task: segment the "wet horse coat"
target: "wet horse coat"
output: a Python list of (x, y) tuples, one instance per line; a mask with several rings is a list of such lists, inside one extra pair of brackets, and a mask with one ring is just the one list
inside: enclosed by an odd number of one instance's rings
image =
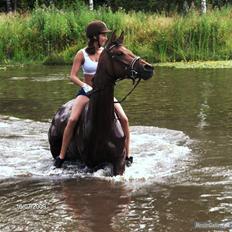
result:
[[(108, 42), (100, 57), (98, 67), (94, 78), (93, 87), (89, 102), (86, 106), (81, 115), (75, 128), (73, 137), (66, 153), (66, 159), (78, 159), (90, 168), (94, 168), (99, 165), (108, 163), (113, 165), (113, 175), (122, 175), (125, 170), (126, 153), (125, 152), (125, 137), (120, 123), (114, 111), (114, 87), (116, 79), (132, 78), (133, 80), (136, 78), (149, 79), (153, 74), (153, 67), (149, 64), (134, 55), (122, 45), (123, 41), (123, 32), (117, 40), (114, 32), (111, 38)], [(54, 158), (59, 155), (62, 143), (63, 133), (71, 111), (73, 100), (71, 100), (59, 109), (53, 119), (49, 131), (49, 140), (51, 152)]]

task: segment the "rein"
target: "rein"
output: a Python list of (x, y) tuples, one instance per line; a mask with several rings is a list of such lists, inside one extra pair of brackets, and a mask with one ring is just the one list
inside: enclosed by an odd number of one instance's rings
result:
[(135, 83), (133, 87), (120, 101), (116, 101), (116, 102), (114, 100), (114, 104), (115, 103), (121, 103), (126, 100), (129, 95), (133, 92), (141, 80), (141, 78), (139, 78), (136, 83)]
[[(114, 101), (114, 103), (121, 103), (126, 100), (128, 96), (132, 93), (140, 82), (141, 80), (141, 78), (139, 78), (136, 83), (133, 81), (133, 85), (134, 85), (132, 89), (120, 100), (118, 101)], [(105, 88), (110, 87), (113, 85), (108, 85), (100, 89), (96, 89), (91, 91), (88, 95), (91, 96), (91, 95), (104, 90)], [(114, 84), (115, 86), (115, 83)]]

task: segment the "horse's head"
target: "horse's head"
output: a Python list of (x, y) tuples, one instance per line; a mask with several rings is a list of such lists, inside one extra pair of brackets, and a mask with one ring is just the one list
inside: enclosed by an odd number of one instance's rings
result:
[(121, 34), (117, 39), (114, 31), (111, 37), (108, 41), (105, 50), (109, 58), (108, 61), (112, 64), (108, 64), (109, 68), (108, 69), (108, 73), (113, 77), (116, 79), (127, 79), (125, 78), (132, 79), (134, 82), (137, 78), (146, 80), (152, 77), (153, 75), (154, 70), (153, 66), (139, 57), (135, 55), (128, 49), (123, 45), (124, 35), (123, 31)]

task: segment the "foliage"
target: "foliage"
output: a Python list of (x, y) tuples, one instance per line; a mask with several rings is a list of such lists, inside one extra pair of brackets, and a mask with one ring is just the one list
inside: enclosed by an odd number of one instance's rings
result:
[(24, 14), (4, 14), (0, 15), (0, 59), (1, 63), (14, 62), (41, 62), (46, 61), (46, 63), (71, 63), (76, 52), (82, 47), (86, 45), (85, 31), (85, 27), (88, 22), (92, 20), (97, 19), (105, 21), (109, 27), (120, 32), (124, 29), (126, 36), (125, 43), (127, 47), (140, 56), (145, 58), (152, 62), (184, 61), (197, 60), (226, 60), (232, 58), (232, 18), (231, 8), (224, 8), (220, 10), (209, 11), (206, 15), (199, 15), (197, 11), (192, 11), (185, 16), (176, 14), (169, 16), (165, 14), (158, 14), (131, 11), (127, 12), (121, 9), (114, 12), (109, 8), (99, 6), (98, 10), (89, 11), (88, 7), (79, 3), (71, 8), (59, 9), (53, 5), (49, 6), (39, 6), (30, 13)]
[[(167, 14), (174, 12), (182, 13), (184, 14), (191, 8), (198, 8), (199, 10), (201, 4), (201, 0), (161, 0), (163, 1), (155, 0), (146, 0), (148, 1), (138, 0), (129, 1), (121, 0), (95, 0), (94, 3), (95, 7), (99, 7), (106, 6), (110, 7), (113, 11), (117, 11), (119, 9), (123, 9), (127, 11), (135, 10), (136, 11), (153, 12), (157, 12), (159, 13), (164, 12)], [(39, 6), (47, 6), (53, 5), (59, 9), (69, 8), (81, 3), (81, 4), (85, 3), (87, 5), (89, 4), (89, 0), (4, 0), (0, 2), (0, 11), (8, 11), (7, 6), (11, 8), (11, 10), (16, 10), (20, 12), (24, 12), (28, 10), (31, 10)], [(228, 5), (232, 4), (232, 0), (207, 0), (207, 8), (221, 8)]]

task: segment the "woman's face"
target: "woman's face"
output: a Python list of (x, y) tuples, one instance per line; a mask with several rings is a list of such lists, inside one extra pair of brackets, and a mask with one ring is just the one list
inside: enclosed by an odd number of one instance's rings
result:
[(106, 33), (101, 33), (103, 34), (99, 34), (99, 42), (100, 46), (104, 46), (108, 38)]

